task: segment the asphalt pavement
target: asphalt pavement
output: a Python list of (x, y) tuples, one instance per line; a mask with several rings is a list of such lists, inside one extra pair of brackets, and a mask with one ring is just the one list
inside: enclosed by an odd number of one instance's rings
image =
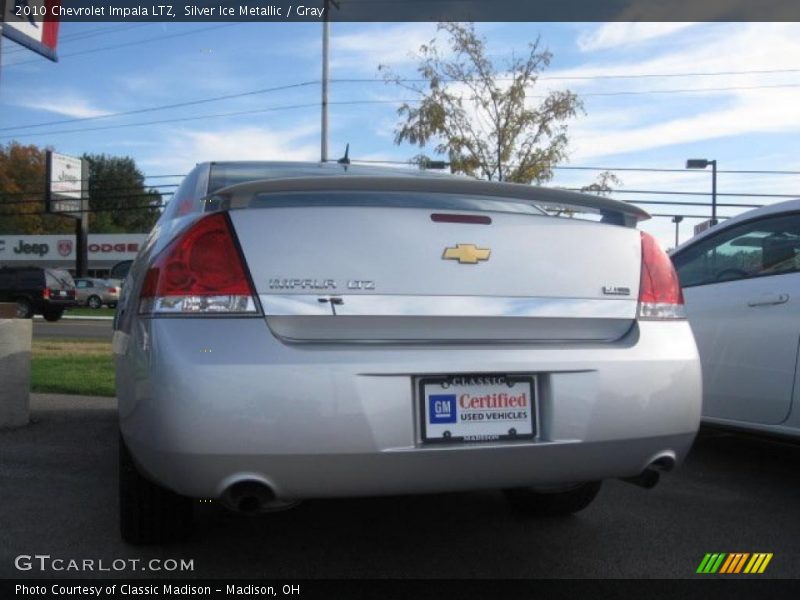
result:
[(193, 559), (194, 571), (170, 575), (176, 577), (286, 578), (347, 577), (367, 578), (404, 577), (460, 578), (613, 577), (675, 578), (696, 577), (695, 571), (706, 552), (771, 552), (775, 555), (762, 577), (794, 577), (800, 574), (800, 446), (711, 431), (701, 435), (685, 464), (650, 491), (618, 481), (607, 482), (594, 503), (579, 515), (567, 518), (534, 519), (510, 512), (499, 492), (478, 492), (421, 496), (307, 501), (293, 510), (254, 517), (236, 515), (215, 504), (196, 504), (197, 530), (192, 540), (175, 545), (138, 548), (123, 544), (118, 533), (116, 484), (117, 454), (116, 400), (35, 394), (32, 402), (34, 423), (26, 428), (0, 432), (0, 577), (104, 576), (109, 577), (162, 577), (164, 572), (75, 573), (14, 569), (15, 556), (47, 554), (53, 558), (98, 560), (168, 558)]
[(33, 326), (33, 337), (43, 339), (81, 339), (110, 341), (112, 337), (112, 320), (62, 319), (53, 323), (40, 319), (34, 319)]

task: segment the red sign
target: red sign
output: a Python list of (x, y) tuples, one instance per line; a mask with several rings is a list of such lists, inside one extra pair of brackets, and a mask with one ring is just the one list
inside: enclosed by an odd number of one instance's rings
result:
[(59, 26), (59, 10), (62, 0), (6, 0), (2, 26), (2, 35), (24, 46), (53, 61), (57, 60), (56, 52)]
[(57, 245), (57, 249), (60, 255), (64, 257), (68, 257), (72, 253), (73, 243), (71, 240), (58, 240)]

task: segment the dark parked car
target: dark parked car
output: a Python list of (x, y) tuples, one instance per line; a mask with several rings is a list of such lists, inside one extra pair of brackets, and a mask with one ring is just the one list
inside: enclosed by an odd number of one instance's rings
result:
[(74, 282), (69, 272), (61, 269), (45, 269), (37, 267), (1, 267), (0, 272), (0, 302), (15, 302), (17, 306), (17, 315), (21, 318), (31, 318), (35, 314), (42, 314), (47, 321), (57, 321), (63, 315), (64, 309), (76, 304), (75, 287)]

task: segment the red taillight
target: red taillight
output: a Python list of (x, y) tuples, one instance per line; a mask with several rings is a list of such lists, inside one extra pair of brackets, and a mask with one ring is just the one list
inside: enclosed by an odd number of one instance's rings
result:
[(641, 232), (642, 252), (641, 275), (639, 297), (639, 319), (678, 319), (685, 318), (683, 294), (677, 274), (669, 257), (659, 245), (655, 238), (647, 233)]
[(156, 258), (146, 274), (140, 297), (140, 313), (257, 313), (255, 295), (246, 273), (243, 260), (235, 243), (228, 218), (225, 213), (215, 213), (200, 219), (168, 245)]
[(44, 299), (49, 299), (51, 294), (51, 290), (47, 287), (43, 289), (42, 295)]
[(108, 291), (110, 294), (114, 294), (118, 293), (118, 291), (116, 287), (110, 287), (109, 286)]

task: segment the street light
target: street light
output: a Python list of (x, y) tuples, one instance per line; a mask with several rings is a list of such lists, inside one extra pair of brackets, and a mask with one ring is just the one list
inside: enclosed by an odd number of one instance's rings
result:
[(678, 215), (672, 217), (672, 222), (675, 223), (675, 247), (679, 246), (679, 225), (683, 220), (684, 216), (676, 216)]
[(717, 160), (699, 159), (688, 159), (686, 162), (686, 169), (706, 169), (710, 164), (712, 167), (712, 214), (710, 222), (710, 226), (714, 226), (717, 224), (716, 199), (716, 184), (717, 164)]

